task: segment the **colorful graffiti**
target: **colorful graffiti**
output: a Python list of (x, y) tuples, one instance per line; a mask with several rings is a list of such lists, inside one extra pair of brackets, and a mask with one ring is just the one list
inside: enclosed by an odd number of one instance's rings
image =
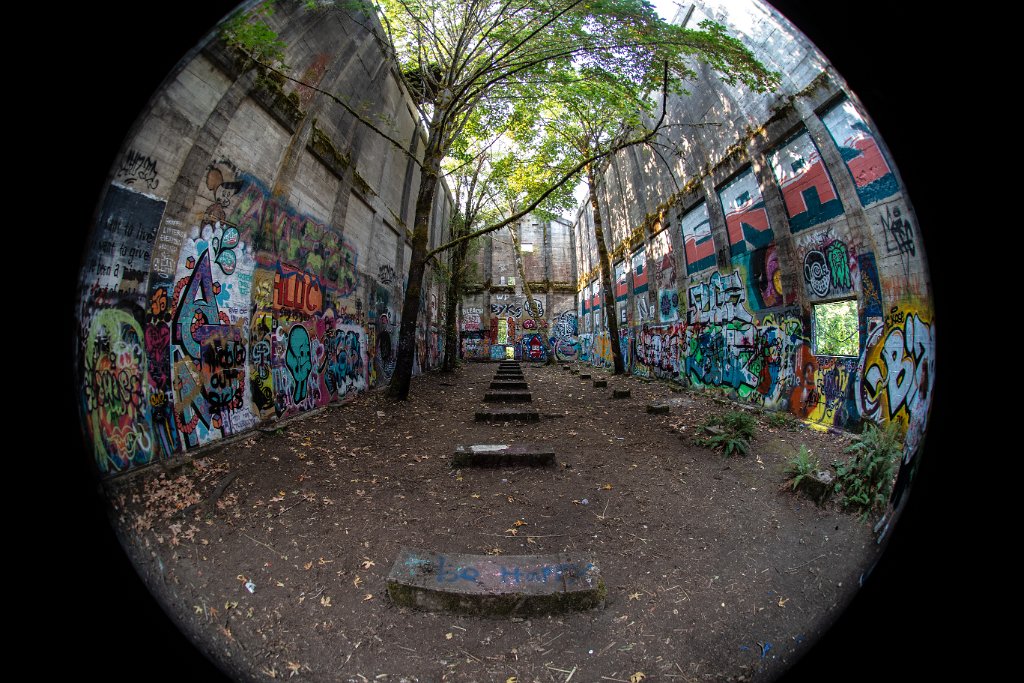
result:
[(682, 368), (684, 347), (683, 340), (685, 332), (683, 324), (677, 323), (664, 326), (651, 326), (645, 325), (632, 329), (630, 354), (632, 373), (644, 377), (656, 377), (670, 379), (678, 379)]
[(710, 267), (715, 264), (715, 247), (712, 235), (707, 203), (702, 202), (686, 213), (681, 220), (681, 226), (684, 245), (684, 251), (688, 272), (693, 273)]
[(719, 190), (718, 194), (725, 216), (731, 256), (736, 256), (746, 252), (764, 248), (772, 241), (772, 234), (764, 201), (752, 168), (748, 168)]
[(812, 139), (806, 132), (802, 132), (768, 155), (769, 161), (782, 192), (791, 232), (796, 233), (823, 223), (842, 214), (843, 208), (827, 170)]
[(782, 273), (776, 245), (772, 244), (749, 252), (749, 257), (740, 257), (736, 262), (745, 264), (749, 272), (748, 289), (751, 293), (750, 299), (758, 310), (780, 306), (786, 303), (792, 304), (795, 297), (791, 296), (787, 301), (783, 294)]
[(854, 181), (857, 193), (862, 205), (866, 206), (895, 194), (900, 190), (892, 169), (882, 153), (874, 136), (851, 102), (847, 100), (834, 107), (822, 116), (822, 121), (835, 142)]
[(668, 230), (663, 230), (650, 241), (651, 253), (651, 260), (654, 264), (657, 299), (658, 320), (662, 323), (674, 322), (679, 320), (679, 295), (675, 279), (675, 262), (672, 253), (671, 239)]
[(891, 253), (908, 254), (913, 256), (917, 253), (914, 239), (914, 230), (910, 221), (903, 216), (903, 210), (898, 206), (886, 206), (885, 215), (880, 217), (886, 252)]
[(855, 396), (858, 409), (863, 417), (879, 424), (896, 420), (906, 428), (905, 457), (909, 459), (923, 436), (933, 390), (935, 371), (935, 326), (927, 321), (927, 317), (913, 308), (893, 307), (882, 323), (877, 321), (869, 331), (860, 363), (862, 370), (857, 377)]
[(147, 364), (142, 327), (133, 315), (126, 311), (112, 308), (96, 311), (87, 334), (83, 364), (84, 370), (83, 407), (97, 465), (101, 472), (121, 471), (135, 465), (147, 464), (153, 456), (153, 441), (145, 388)]
[(858, 274), (856, 256), (843, 240), (836, 238), (830, 228), (802, 239), (797, 243), (803, 255), (803, 278), (807, 296), (811, 298), (827, 298), (851, 294), (854, 290)]

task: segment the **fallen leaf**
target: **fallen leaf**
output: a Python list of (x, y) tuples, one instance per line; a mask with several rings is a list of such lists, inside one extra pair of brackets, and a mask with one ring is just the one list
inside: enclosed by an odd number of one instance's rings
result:
[(329, 607), (331, 606), (331, 598), (328, 596), (326, 596), (321, 598), (320, 602), (322, 606)]
[(641, 671), (634, 673), (630, 678), (630, 683), (639, 683), (645, 679), (646, 675)]
[(509, 676), (511, 677), (507, 678), (505, 683), (519, 683), (519, 679), (515, 676)]
[(613, 486), (609, 483), (605, 483), (601, 488), (603, 490), (612, 490)]
[(639, 600), (641, 596), (642, 595), (638, 592), (633, 592), (635, 593), (629, 594), (628, 599), (631, 600)]
[(373, 594), (368, 593), (364, 596), (363, 601), (365, 601), (363, 602), (372, 600), (374, 598)]
[(780, 597), (778, 604), (778, 606), (783, 608), (785, 607), (785, 603), (788, 602), (789, 598), (782, 598)]
[(294, 676), (298, 673), (302, 666), (300, 663), (294, 662), (286, 662), (286, 668), (291, 671), (290, 677)]
[(470, 495), (471, 498), (477, 499), (481, 498), (480, 494), (475, 493)]
[(363, 582), (361, 578), (357, 575), (354, 579), (353, 581), (353, 585), (358, 588)]
[(527, 524), (526, 522), (520, 519), (516, 520), (513, 524), (514, 527), (518, 527), (523, 526)]
[(450, 641), (453, 637), (453, 633), (449, 632), (445, 634), (445, 638)]
[(367, 570), (374, 566), (375, 566), (375, 562), (368, 558), (364, 558), (364, 560), (361, 564), (361, 567), (365, 570)]
[(308, 571), (312, 568), (313, 564), (312, 560), (303, 565), (304, 569)]

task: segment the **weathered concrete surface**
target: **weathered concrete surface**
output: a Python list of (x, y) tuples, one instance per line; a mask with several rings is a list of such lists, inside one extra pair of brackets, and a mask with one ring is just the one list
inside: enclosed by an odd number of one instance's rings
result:
[(493, 377), (494, 381), (525, 381), (525, 376), (520, 372), (515, 373), (511, 372), (499, 372)]
[(477, 411), (475, 414), (475, 421), (482, 421), (491, 422), (498, 421), (508, 421), (539, 422), (540, 415), (536, 409), (522, 408), (500, 408), (484, 411)]
[(525, 381), (503, 381), (497, 380), (492, 382), (489, 386), (490, 389), (501, 390), (524, 390), (529, 388)]
[(530, 391), (516, 390), (509, 391), (490, 391), (484, 394), (484, 401), (490, 403), (517, 403), (532, 402), (532, 395)]
[(485, 467), (520, 466), (553, 466), (555, 462), (555, 455), (553, 447), (544, 444), (524, 443), (515, 444), (487, 444), (459, 445), (455, 449), (452, 461), (452, 467), (474, 466)]
[(594, 380), (592, 385), (596, 388), (607, 388), (607, 380)]
[(647, 405), (645, 412), (658, 415), (665, 415), (670, 414), (670, 405), (666, 403), (653, 403)]
[(411, 548), (402, 548), (388, 576), (388, 593), (395, 605), (434, 611), (450, 611), (487, 616), (512, 616), (588, 609), (601, 604), (607, 592), (595, 556), (564, 554), (505, 556), (474, 555), (451, 553), (447, 554)]
[(581, 379), (588, 380), (592, 378), (592, 374), (588, 373), (581, 373), (580, 376)]
[(613, 398), (618, 399), (629, 398), (631, 395), (631, 389), (613, 389)]

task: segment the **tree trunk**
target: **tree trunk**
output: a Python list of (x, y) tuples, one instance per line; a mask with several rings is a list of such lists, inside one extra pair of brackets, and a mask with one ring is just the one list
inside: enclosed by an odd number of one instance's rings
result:
[(605, 241), (593, 166), (589, 165), (587, 170), (588, 176), (588, 185), (593, 213), (596, 243), (598, 248), (601, 273), (602, 287), (604, 291), (604, 306), (608, 323), (609, 343), (611, 348), (613, 361), (613, 374), (617, 375), (626, 373), (619, 340), (617, 311), (611, 276), (612, 272), (610, 255)]
[(398, 400), (407, 400), (412, 377), (413, 365), (416, 349), (415, 338), (418, 313), (426, 264), (425, 257), (427, 249), (432, 208), (436, 188), (439, 178), (440, 160), (432, 140), (428, 142), (420, 176), (420, 184), (416, 202), (411, 256), (402, 314), (395, 368), (388, 390), (390, 396)]
[(462, 289), (465, 272), (465, 263), (469, 242), (463, 242), (452, 249), (450, 257), (450, 270), (451, 274), (447, 291), (445, 333), (445, 354), (442, 367), (442, 372), (449, 373), (454, 371), (458, 364), (460, 345), (457, 312), (458, 304), (462, 297)]

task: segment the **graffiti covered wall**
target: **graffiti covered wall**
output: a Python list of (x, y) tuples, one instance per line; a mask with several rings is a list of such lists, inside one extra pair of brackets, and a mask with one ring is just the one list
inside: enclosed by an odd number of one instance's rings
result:
[[(344, 115), (317, 118), (307, 115), (318, 104), (312, 91), (299, 93), (298, 109), (278, 110), (289, 98), (230, 97), (231, 84), (241, 76), (199, 54), (184, 64), (144, 112), (111, 173), (79, 279), (78, 377), (82, 420), (99, 473), (108, 477), (244, 432), (266, 422), (306, 412), (386, 384), (393, 371), (407, 267), (404, 233), (390, 223), (411, 214), (416, 193), (406, 169), (413, 162), (397, 152), (374, 153), (361, 160)], [(289, 41), (289, 62), (335, 80), (328, 87), (387, 92), (381, 99), (395, 106), (394, 120), (412, 136), (418, 124), (408, 112), (406, 97), (392, 77), (329, 68), (325, 54), (312, 54), (302, 41)], [(427, 371), (441, 363), (441, 285), (427, 270), (418, 319), (415, 372)], [(434, 240), (443, 239), (450, 196), (442, 184), (431, 230)], [(327, 38), (337, 29), (327, 20), (281, 25)], [(376, 50), (372, 37), (353, 24), (354, 45)], [(463, 323), (467, 334), (484, 334), (479, 315)], [(210, 84), (207, 90), (186, 87), (198, 77)], [(281, 12), (302, 11), (290, 5)]]

